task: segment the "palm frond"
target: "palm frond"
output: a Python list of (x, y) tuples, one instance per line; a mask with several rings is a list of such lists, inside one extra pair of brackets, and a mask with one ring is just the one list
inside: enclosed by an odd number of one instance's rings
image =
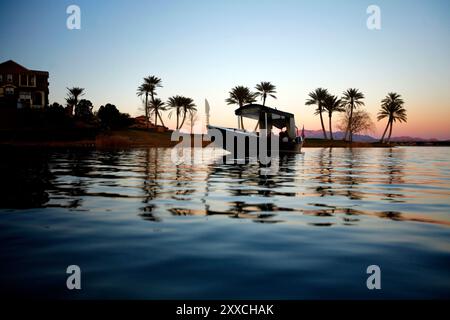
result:
[(242, 86), (235, 86), (229, 93), (229, 97), (224, 101), (228, 104), (237, 104), (240, 106), (242, 106), (246, 104), (252, 103), (256, 101), (256, 94), (252, 92), (251, 91), (248, 87)]
[(407, 115), (406, 110), (404, 107), (404, 102), (400, 95), (391, 91), (381, 102), (381, 108), (378, 113), (377, 120), (379, 121), (385, 118), (388, 118), (394, 122), (407, 122)]

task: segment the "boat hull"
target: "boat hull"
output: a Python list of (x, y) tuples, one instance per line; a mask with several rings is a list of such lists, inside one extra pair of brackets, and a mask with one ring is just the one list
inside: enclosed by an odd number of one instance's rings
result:
[[(208, 135), (215, 146), (223, 149), (231, 153), (235, 158), (250, 157), (260, 155), (259, 151), (260, 145), (260, 139), (258, 134), (253, 132), (248, 132), (238, 129), (213, 126), (208, 126)], [(301, 149), (304, 141), (299, 137), (297, 139), (293, 140), (284, 141), (278, 137), (279, 138), (278, 149), (278, 154), (293, 153), (301, 153)], [(271, 156), (271, 142), (269, 138), (266, 152), (267, 156)], [(244, 148), (238, 148), (238, 141), (241, 141)]]

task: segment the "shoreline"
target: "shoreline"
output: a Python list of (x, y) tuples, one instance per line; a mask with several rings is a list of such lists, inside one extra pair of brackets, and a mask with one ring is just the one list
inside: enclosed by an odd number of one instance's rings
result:
[[(155, 132), (139, 129), (123, 129), (118, 130), (103, 132), (96, 135), (95, 138), (65, 139), (58, 140), (40, 139), (31, 140), (25, 139), (12, 139), (14, 138), (0, 140), (0, 147), (28, 147), (83, 148), (96, 148), (100, 149), (121, 148), (166, 148), (173, 147), (180, 142), (171, 140), (172, 131), (160, 132)], [(394, 142), (387, 144), (376, 142), (350, 142), (339, 140), (310, 139), (306, 138), (303, 148), (385, 148), (403, 146), (423, 147), (444, 146), (450, 146), (450, 141), (436, 141), (428, 142), (424, 141)], [(202, 146), (205, 147), (211, 143), (207, 141), (203, 141)], [(192, 138), (197, 135), (193, 133)]]

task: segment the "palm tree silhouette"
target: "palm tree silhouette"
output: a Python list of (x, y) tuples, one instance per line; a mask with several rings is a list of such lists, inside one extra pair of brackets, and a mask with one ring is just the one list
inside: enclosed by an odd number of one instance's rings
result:
[(187, 114), (193, 112), (197, 111), (196, 106), (193, 99), (192, 98), (184, 97), (183, 98), (182, 109), (183, 117), (182, 121), (180, 125), (180, 128), (182, 128), (185, 122)]
[(344, 136), (344, 140), (348, 139), (347, 138), (348, 133), (349, 134), (350, 142), (354, 141), (353, 140), (353, 133), (351, 129), (352, 118), (353, 116), (353, 111), (356, 107), (363, 106), (365, 102), (361, 101), (361, 100), (365, 98), (363, 93), (358, 90), (359, 89), (354, 88), (350, 88), (343, 93), (343, 99), (342, 99), (344, 106), (348, 108), (350, 112), (349, 113), (349, 123)]
[(183, 104), (183, 97), (178, 95), (174, 96), (173, 96), (168, 99), (167, 104), (170, 109), (174, 109), (169, 113), (169, 117), (170, 119), (173, 113), (174, 112), (175, 112), (177, 121), (176, 124), (176, 128), (178, 131), (179, 125), (179, 119)]
[(391, 137), (393, 125), (394, 122), (406, 122), (407, 120), (406, 110), (403, 106), (404, 102), (400, 95), (396, 93), (390, 92), (381, 102), (381, 108), (378, 114), (377, 120), (379, 121), (385, 118), (388, 118), (388, 122), (381, 139), (380, 142), (383, 142), (387, 131), (390, 126), (389, 134), (386, 142), (389, 142)]
[[(150, 102), (149, 107), (149, 114), (154, 113), (155, 113), (155, 126), (156, 128), (158, 124), (157, 123), (158, 119), (159, 111), (164, 111), (166, 110), (165, 103), (160, 100), (162, 99), (156, 98), (154, 100)], [(161, 117), (160, 118), (161, 122), (163, 126), (165, 126), (163, 121)]]
[(72, 116), (74, 110), (77, 106), (79, 101), (78, 98), (83, 95), (84, 95), (84, 88), (77, 87), (73, 87), (71, 88), (67, 88), (68, 92), (68, 96), (66, 99), (68, 106), (69, 107), (71, 108), (69, 112)]
[[(182, 128), (182, 125), (183, 127), (188, 112), (196, 111), (196, 106), (194, 103), (193, 99), (186, 97), (178, 95), (169, 98), (167, 104), (169, 108), (174, 109), (169, 113), (169, 117), (170, 119), (174, 111), (175, 112), (177, 120), (176, 127), (177, 130)], [(182, 115), (183, 118), (181, 123), (181, 125), (179, 120)]]
[(256, 85), (255, 89), (257, 90), (256, 95), (261, 97), (263, 102), (263, 106), (265, 106), (265, 104), (267, 96), (269, 96), (275, 99), (277, 99), (278, 98), (274, 95), (276, 92), (276, 86), (272, 84), (269, 82), (260, 82), (260, 83)]
[(319, 114), (322, 128), (323, 132), (324, 138), (327, 139), (327, 136), (324, 124), (322, 115), (323, 109), (323, 103), (326, 97), (329, 96), (327, 89), (321, 88), (317, 88), (317, 89), (309, 93), (310, 98), (306, 101), (306, 105), (317, 105), (316, 114)]
[(192, 109), (190, 110), (189, 111), (189, 121), (190, 133), (192, 136), (195, 124), (195, 123), (198, 119), (197, 112), (197, 110)]
[(148, 129), (149, 114), (148, 106), (148, 96), (152, 88), (151, 86), (145, 83), (142, 83), (138, 88), (137, 95), (140, 97), (144, 95), (145, 95), (144, 106), (145, 115), (146, 121), (146, 125)]
[[(149, 94), (151, 98), (151, 102), (154, 102), (154, 97), (156, 94), (156, 88), (158, 87), (162, 87), (161, 83), (161, 79), (155, 76), (149, 76), (142, 79), (144, 80), (142, 84), (138, 87), (137, 95), (141, 98), (144, 94), (145, 96), (145, 113), (147, 124), (147, 128), (148, 126), (149, 114), (149, 109), (148, 98)], [(162, 118), (157, 111), (155, 114), (155, 121), (158, 116), (159, 116), (162, 122)]]
[[(338, 97), (333, 95), (329, 95), (324, 99), (323, 104), (323, 109), (328, 112), (329, 120), (329, 127), (330, 139), (333, 140), (332, 123), (332, 114), (335, 112), (341, 112), (345, 111), (345, 108), (343, 107), (343, 103), (341, 99), (338, 99)], [(318, 112), (317, 110), (316, 113)]]
[[(236, 86), (229, 92), (229, 96), (230, 97), (225, 100), (229, 105), (236, 104), (240, 106), (238, 107), (242, 107), (246, 104), (252, 103), (256, 101), (256, 94), (252, 92), (251, 91), (248, 87), (242, 86)], [(240, 116), (241, 128), (244, 129), (244, 125), (242, 116), (241, 118)]]

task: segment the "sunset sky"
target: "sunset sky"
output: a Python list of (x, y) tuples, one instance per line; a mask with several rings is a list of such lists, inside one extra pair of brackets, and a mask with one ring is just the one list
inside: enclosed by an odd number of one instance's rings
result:
[[(326, 87), (331, 93), (340, 95), (346, 89), (352, 87), (360, 89), (366, 96), (366, 108), (375, 119), (382, 98), (391, 90), (403, 95), (408, 113), (408, 123), (394, 126), (394, 136), (406, 135), (450, 140), (450, 1), (362, 0), (331, 1), (269, 0), (207, 0), (163, 1), (75, 0), (67, 1), (47, 0), (31, 1), (2, 1), (0, 13), (0, 62), (11, 59), (31, 69), (45, 70), (50, 72), (50, 102), (63, 103), (67, 87), (78, 86), (87, 89), (84, 98), (91, 100), (96, 107), (109, 102), (115, 104), (123, 112), (138, 116), (143, 103), (136, 95), (136, 89), (144, 76), (155, 75), (163, 79), (163, 86), (157, 94), (163, 101), (175, 93), (192, 97), (203, 114), (204, 98), (211, 104), (211, 124), (236, 126), (234, 107), (225, 104), (229, 89), (236, 85), (245, 85), (253, 88), (259, 81), (270, 81), (277, 86), (277, 100), (269, 99), (267, 104), (295, 114), (297, 124), (308, 129), (320, 129), (320, 124), (311, 107), (305, 106), (308, 93), (318, 87)], [(66, 26), (66, 7), (76, 3), (81, 9), (81, 30), (69, 30)], [(373, 3), (381, 8), (381, 30), (370, 30), (366, 27), (367, 7)], [(379, 122), (373, 135), (380, 136), (386, 122)]]

